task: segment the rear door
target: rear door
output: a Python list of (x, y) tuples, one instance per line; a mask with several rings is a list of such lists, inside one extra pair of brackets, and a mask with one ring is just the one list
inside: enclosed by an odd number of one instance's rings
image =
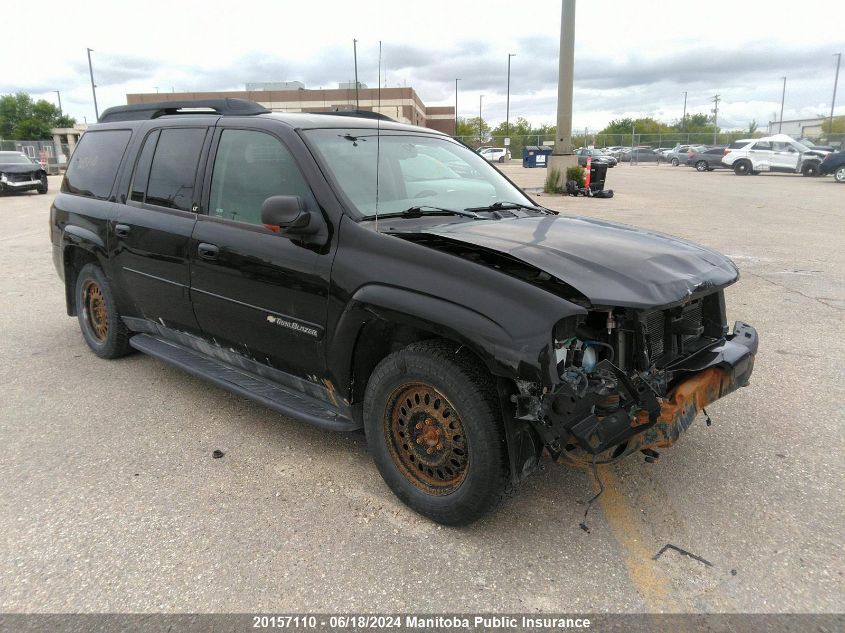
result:
[(127, 189), (110, 223), (110, 241), (117, 285), (130, 308), (125, 315), (156, 322), (168, 328), (198, 333), (198, 325), (190, 302), (189, 241), (196, 219), (196, 207), (199, 197), (198, 166), (209, 136), (209, 125), (187, 125), (147, 129)]
[(754, 170), (765, 171), (771, 171), (774, 155), (771, 141), (756, 141), (751, 147), (748, 152)]
[(333, 247), (317, 249), (273, 232), (261, 223), (260, 208), (265, 199), (274, 195), (299, 195), (312, 212), (320, 213), (320, 206), (286, 142), (302, 142), (291, 131), (285, 143), (276, 133), (275, 126), (262, 129), (262, 121), (253, 121), (249, 127), (239, 128), (234, 122), (216, 131), (205, 180), (204, 207), (208, 212), (199, 216), (191, 241), (191, 293), (195, 313), (205, 337), (227, 350), (235, 351), (252, 360), (303, 378), (324, 374), (323, 341)]

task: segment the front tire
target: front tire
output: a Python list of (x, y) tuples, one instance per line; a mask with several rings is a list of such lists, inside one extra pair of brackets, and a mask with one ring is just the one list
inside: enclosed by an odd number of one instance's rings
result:
[(804, 165), (802, 169), (802, 175), (806, 177), (817, 177), (820, 173), (820, 169), (819, 164), (815, 162), (811, 162)]
[(677, 158), (672, 158), (671, 161), (671, 165), (675, 167), (679, 166), (679, 159)]
[(502, 164), (505, 162), (505, 157), (503, 156), (498, 159), (498, 161), (501, 165)]
[(113, 295), (105, 275), (96, 264), (86, 264), (77, 277), (75, 289), (75, 298), (76, 310), (83, 337), (92, 351), (101, 358), (111, 359), (123, 356), (131, 351), (129, 344), (130, 333), (117, 311)]
[(471, 353), (457, 344), (443, 340), (414, 343), (382, 360), (372, 373), (367, 386), (364, 403), (364, 424), (369, 450), (385, 482), (404, 503), (417, 512), (439, 523), (450, 525), (463, 525), (474, 521), (497, 505), (503, 497), (508, 483), (508, 463), (504, 431), (496, 390), (491, 377)]
[(48, 191), (48, 180), (46, 175), (42, 175), (40, 179), (41, 183), (37, 188), (38, 194), (46, 194)]
[(834, 175), (834, 180), (838, 183), (845, 183), (845, 166), (841, 166), (835, 170)]
[(708, 170), (708, 164), (706, 161), (700, 160), (695, 163), (695, 167), (697, 171), (702, 172), (703, 172)]
[(736, 175), (741, 176), (745, 176), (752, 172), (751, 165), (748, 161), (744, 160), (739, 160), (734, 165), (734, 171)]

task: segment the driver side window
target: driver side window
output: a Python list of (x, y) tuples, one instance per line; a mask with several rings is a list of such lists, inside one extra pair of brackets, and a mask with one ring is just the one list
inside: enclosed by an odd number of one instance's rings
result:
[(269, 197), (277, 195), (301, 196), (309, 206), (316, 206), (309, 188), (289, 152), (279, 140), (267, 133), (251, 130), (228, 129), (222, 132), (214, 163), (209, 202), (209, 215), (220, 218), (252, 224), (262, 224), (260, 214), (262, 204)]

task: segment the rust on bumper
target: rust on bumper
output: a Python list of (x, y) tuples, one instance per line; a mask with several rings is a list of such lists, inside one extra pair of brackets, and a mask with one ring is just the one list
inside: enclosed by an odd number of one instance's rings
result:
[(701, 410), (731, 391), (732, 378), (730, 372), (719, 368), (709, 368), (678, 384), (661, 404), (661, 411), (656, 424), (641, 434), (633, 438), (634, 450), (640, 450), (647, 448), (663, 448), (671, 446), (690, 425)]

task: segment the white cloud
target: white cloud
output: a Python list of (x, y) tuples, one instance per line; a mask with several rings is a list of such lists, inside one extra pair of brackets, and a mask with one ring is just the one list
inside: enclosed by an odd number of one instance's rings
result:
[[(48, 21), (56, 31), (35, 40), (27, 29), (7, 29), (0, 45), (0, 59), (27, 62), (4, 64), (0, 93), (23, 90), (51, 100), (60, 89), (65, 111), (80, 119), (94, 119), (85, 47), (92, 47), (100, 109), (125, 102), (125, 93), (179, 90), (241, 89), (246, 81), (301, 79), (310, 87), (330, 86), (353, 77), (352, 38), (358, 38), (359, 78), (368, 84), (377, 84), (378, 39), (383, 40), (387, 83), (413, 85), (427, 104), (454, 103), (454, 77), (460, 77), (460, 115), (475, 116), (480, 94), (484, 94), (484, 116), (495, 122), (504, 119), (507, 53), (512, 51), (511, 117), (524, 116), (535, 122), (553, 122), (555, 115), (560, 3), (547, 0), (446, 2), (431, 0), (423, 5), (395, 2), (340, 2), (328, 0), (318, 3), (256, 1), (238, 6), (228, 2), (169, 2), (150, 0), (142, 5), (81, 0), (74, 3), (68, 30), (59, 19)], [(713, 93), (722, 94), (720, 120), (728, 127), (745, 127), (752, 118), (763, 124), (780, 110), (781, 75), (788, 76), (785, 117), (811, 116), (829, 111), (835, 63), (832, 53), (845, 50), (845, 44), (833, 28), (804, 29), (791, 18), (797, 8), (790, 2), (742, 3), (710, 0), (705, 6), (681, 2), (582, 2), (577, 7), (576, 38), (575, 127), (601, 127), (611, 118), (652, 115), (669, 120), (681, 117), (684, 90), (689, 91), (688, 112), (708, 112)], [(845, 4), (832, 2), (811, 12), (828, 25), (845, 24)], [(38, 5), (45, 16), (67, 15), (67, 3), (49, 0)], [(845, 94), (838, 109), (845, 112)]]

